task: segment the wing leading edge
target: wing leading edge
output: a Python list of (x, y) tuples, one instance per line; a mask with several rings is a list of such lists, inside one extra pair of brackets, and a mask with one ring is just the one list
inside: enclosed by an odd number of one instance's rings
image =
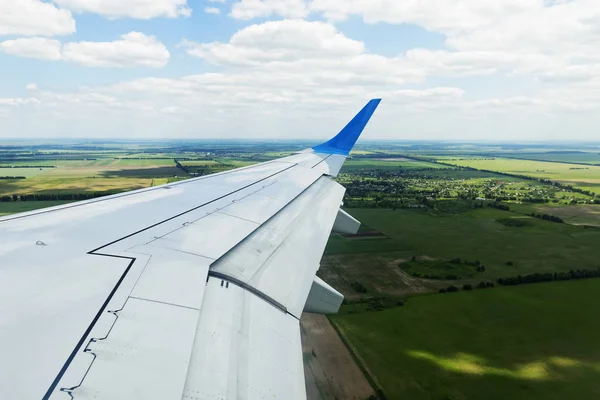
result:
[(243, 399), (305, 399), (299, 329), (301, 311), (335, 312), (344, 297), (315, 276), (333, 223), (347, 230), (359, 226), (349, 216), (339, 215), (345, 189), (330, 178), (336, 175), (381, 100), (371, 100), (337, 136), (307, 152), (250, 167), (162, 186), (0, 219), (0, 240), (6, 244), (0, 251), (0, 355), (0, 398), (51, 399), (120, 398), (201, 399), (208, 398)]

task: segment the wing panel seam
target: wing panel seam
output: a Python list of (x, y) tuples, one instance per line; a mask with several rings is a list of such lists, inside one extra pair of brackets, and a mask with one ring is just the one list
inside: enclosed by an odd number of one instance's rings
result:
[(240, 188), (230, 192), (224, 195), (197, 206), (159, 222), (142, 229), (109, 243), (99, 247), (89, 252), (88, 254), (94, 253), (104, 248), (112, 245), (133, 236), (167, 222), (189, 213), (210, 204), (222, 199), (233, 194), (243, 190), (265, 180), (284, 172), (296, 166), (298, 164), (294, 164), (268, 176), (260, 179), (252, 183)]
[[(186, 180), (144, 189), (135, 190), (130, 192), (120, 193), (88, 201), (74, 202), (76, 203), (57, 209), (44, 211), (34, 212), (26, 215), (0, 218), (0, 223), (21, 219), (69, 209), (102, 202), (131, 196), (142, 193), (145, 193), (157, 190), (161, 190), (166, 186), (177, 186), (197, 182), (201, 180), (207, 179), (232, 173), (237, 171), (250, 169), (268, 164), (279, 162), (278, 160), (273, 160), (267, 162), (231, 170), (223, 172), (190, 179)], [(289, 162), (284, 162), (285, 164), (289, 164)], [(297, 163), (292, 165), (293, 166), (297, 165)]]
[(101, 253), (96, 253), (100, 250), (145, 231), (186, 214), (245, 189), (265, 180), (284, 172), (298, 165), (299, 164), (293, 164), (285, 168), (266, 177), (262, 178), (234, 191), (233, 191), (169, 218), (125, 236), (121, 238), (90, 251), (86, 254), (92, 255), (110, 257), (130, 260), (130, 262), (103, 304), (67, 359), (65, 363), (50, 386), (43, 397), (43, 400), (49, 399), (64, 375), (87, 338), (126, 277), (130, 271), (137, 258)]
[(311, 167), (311, 169), (313, 169), (323, 162), (325, 161), (333, 155), (331, 154), (330, 154), (324, 158), (316, 164)]

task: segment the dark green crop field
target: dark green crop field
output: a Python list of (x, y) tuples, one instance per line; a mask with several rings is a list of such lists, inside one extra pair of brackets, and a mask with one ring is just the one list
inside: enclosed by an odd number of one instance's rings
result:
[(465, 292), (415, 297), (408, 300), (404, 306), (377, 312), (347, 313), (353, 306), (345, 306), (341, 314), (332, 316), (332, 320), (381, 386), (389, 399), (513, 399), (596, 399), (600, 397), (600, 347), (598, 343), (600, 320), (596, 317), (600, 304), (600, 278), (582, 281), (557, 282), (510, 287), (499, 287)]
[[(393, 257), (406, 260), (414, 256), (447, 261), (457, 258), (463, 260), (478, 261), (486, 267), (485, 271), (473, 274), (472, 278), (489, 279), (538, 272), (551, 272), (600, 267), (600, 230), (565, 224), (554, 223), (514, 213), (488, 208), (481, 208), (455, 215), (436, 215), (425, 210), (349, 209), (349, 214), (385, 235), (377, 238), (347, 238), (336, 235), (330, 240), (326, 254), (362, 253), (373, 252), (395, 252)], [(525, 226), (507, 226), (505, 219), (528, 222)], [(459, 275), (463, 275), (462, 266), (458, 265)], [(507, 265), (509, 261), (514, 265)], [(450, 269), (449, 273), (456, 272)]]

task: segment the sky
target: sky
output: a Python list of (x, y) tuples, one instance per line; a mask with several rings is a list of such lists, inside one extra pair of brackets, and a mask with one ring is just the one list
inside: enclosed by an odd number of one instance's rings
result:
[(371, 97), (384, 99), (364, 135), (368, 139), (526, 141), (583, 140), (597, 141), (600, 137), (600, 0), (52, 0), (0, 0), (0, 138), (212, 139), (217, 138), (324, 139), (338, 132)]

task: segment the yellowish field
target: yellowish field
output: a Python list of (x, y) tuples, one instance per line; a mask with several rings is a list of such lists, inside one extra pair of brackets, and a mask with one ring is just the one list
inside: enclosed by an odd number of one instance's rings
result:
[(108, 158), (95, 160), (62, 160), (54, 162), (55, 168), (6, 168), (0, 169), (0, 176), (24, 176), (28, 179), (16, 180), (0, 180), (0, 195), (44, 193), (71, 193), (121, 191), (137, 189), (167, 183), (170, 178), (186, 175), (180, 169), (176, 168), (173, 161), (166, 159), (162, 160), (114, 159)]
[(25, 180), (13, 181), (0, 181), (0, 195), (24, 194), (61, 193), (99, 192), (112, 191), (131, 190), (150, 186), (153, 179), (127, 178), (87, 178), (87, 177), (76, 179), (69, 177), (51, 178), (45, 177), (43, 178), (33, 178)]

